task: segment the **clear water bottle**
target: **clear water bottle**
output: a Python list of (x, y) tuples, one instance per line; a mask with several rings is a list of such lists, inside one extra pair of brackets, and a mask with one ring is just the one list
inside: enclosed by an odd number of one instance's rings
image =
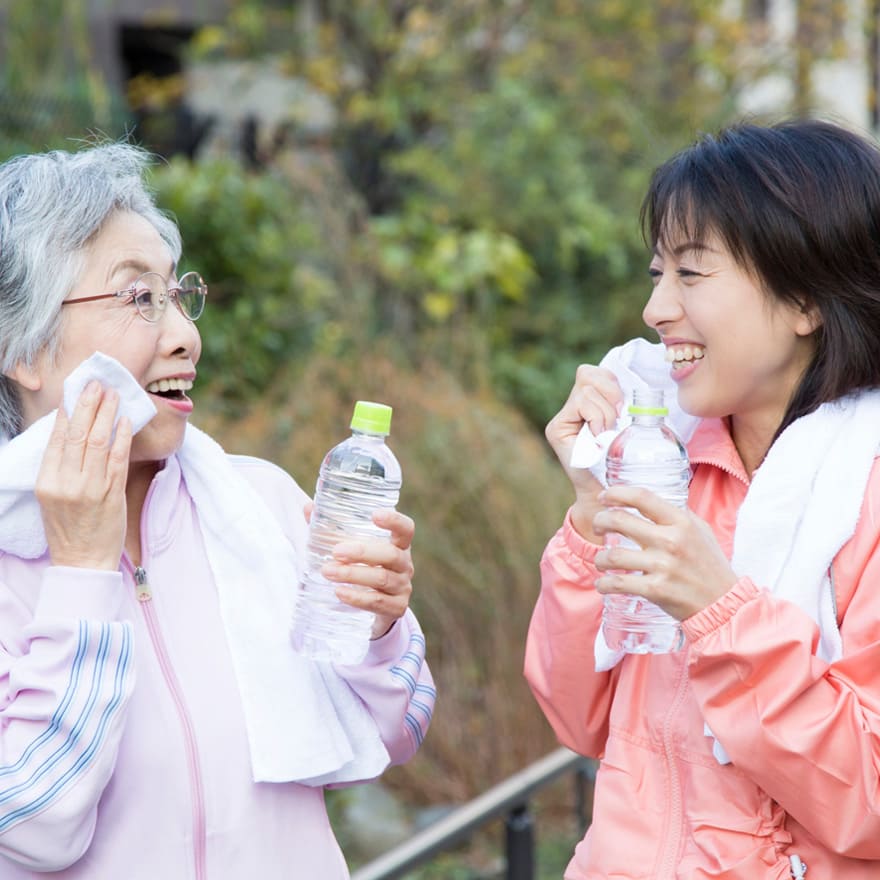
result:
[[(687, 505), (690, 468), (686, 448), (665, 421), (669, 410), (664, 406), (662, 390), (636, 390), (628, 410), (633, 420), (614, 439), (608, 449), (606, 460), (606, 478), (608, 485), (631, 485), (649, 489), (668, 502), (680, 507)], [(605, 640), (610, 649), (639, 654), (672, 652), (682, 648), (683, 638), (680, 623), (654, 604), (640, 597), (620, 594), (604, 595), (603, 632)], [(618, 534), (608, 534), (605, 546), (626, 546), (638, 549), (638, 545)]]
[(342, 540), (388, 538), (391, 534), (372, 523), (372, 513), (379, 509), (395, 509), (401, 485), (401, 467), (385, 441), (390, 429), (392, 408), (380, 403), (357, 401), (350, 425), (353, 432), (350, 437), (330, 450), (321, 464), (310, 522), (306, 564), (295, 599), (291, 637), (294, 649), (312, 659), (347, 664), (361, 662), (368, 648), (374, 615), (341, 602), (335, 594), (337, 584), (322, 577), (321, 566), (332, 558), (332, 548)]

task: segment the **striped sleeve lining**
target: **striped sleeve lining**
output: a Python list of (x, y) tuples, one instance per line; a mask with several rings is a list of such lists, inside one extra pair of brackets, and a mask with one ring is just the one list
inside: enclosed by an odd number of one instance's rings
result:
[(15, 762), (0, 766), (0, 833), (31, 816), (48, 808), (92, 767), (131, 687), (132, 671), (132, 632), (129, 624), (93, 623), (80, 620), (77, 646), (65, 691), (46, 728), (25, 747)]
[(411, 695), (404, 721), (406, 729), (417, 747), (421, 745), (431, 721), (437, 692), (432, 686), (420, 680), (425, 653), (425, 639), (421, 633), (415, 632), (410, 635), (408, 648), (398, 662), (390, 671), (393, 676), (402, 681)]

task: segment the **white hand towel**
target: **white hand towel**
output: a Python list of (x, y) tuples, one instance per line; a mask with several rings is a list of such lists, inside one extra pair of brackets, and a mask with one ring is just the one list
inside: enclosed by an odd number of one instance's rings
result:
[(66, 413), (71, 416), (75, 406), (86, 385), (93, 380), (97, 380), (106, 388), (113, 388), (119, 396), (119, 405), (114, 425), (114, 429), (121, 416), (127, 416), (131, 422), (133, 434), (137, 433), (156, 415), (156, 408), (145, 392), (127, 369), (114, 359), (100, 352), (97, 352), (80, 364), (66, 379), (63, 386), (63, 399)]
[[(373, 719), (356, 695), (330, 665), (311, 663), (295, 653), (289, 643), (288, 625), (297, 573), (295, 552), (268, 507), (232, 465), (221, 447), (195, 427), (188, 425), (179, 458), (184, 479), (196, 507), (218, 593), (223, 621), (243, 704), (255, 782), (295, 781), (312, 786), (376, 777), (390, 760)], [(37, 558), (47, 551), (40, 512), (33, 489), (54, 417), (51, 413), (0, 447), (0, 549), (25, 558)], [(120, 394), (120, 408), (138, 431), (156, 411), (150, 399), (127, 370), (111, 358), (96, 353), (65, 380), (64, 399), (68, 411), (87, 382), (94, 377)]]
[[(874, 459), (880, 451), (880, 391), (871, 390), (828, 403), (794, 422), (780, 435), (753, 476), (747, 495), (738, 513), (731, 564), (736, 575), (749, 577), (755, 584), (799, 606), (819, 627), (820, 639), (816, 654), (830, 663), (841, 656), (842, 647), (829, 568), (835, 556), (854, 533)], [(614, 350), (601, 362), (618, 375), (624, 387), (647, 376), (653, 386), (666, 388), (672, 424), (686, 442), (700, 420), (683, 413), (670, 396), (675, 394), (661, 346), (648, 347), (644, 340), (636, 340)], [(595, 647), (597, 671), (612, 668), (624, 655), (609, 650), (600, 628)], [(725, 764), (731, 760), (716, 737), (713, 749), (716, 759)], [(705, 734), (715, 737), (708, 726)], [(667, 370), (665, 381), (660, 371)]]
[[(27, 431), (9, 440), (0, 438), (0, 549), (22, 558), (32, 559), (43, 555), (46, 549), (42, 521), (33, 491), (40, 464), (55, 421), (54, 411), (35, 422)], [(63, 394), (65, 411), (70, 417), (85, 386), (95, 378), (118, 392), (119, 402), (114, 428), (120, 417), (127, 416), (132, 425), (133, 433), (137, 433), (156, 413), (155, 406), (130, 373), (116, 361), (97, 351), (73, 371), (65, 380)]]
[(571, 467), (588, 468), (605, 485), (605, 457), (608, 447), (616, 435), (632, 421), (626, 408), (632, 400), (634, 390), (654, 389), (665, 391), (664, 401), (669, 411), (667, 423), (686, 444), (700, 420), (682, 411), (677, 402), (676, 387), (670, 376), (670, 366), (665, 360), (665, 347), (660, 343), (652, 343), (642, 338), (636, 338), (620, 346), (611, 349), (600, 362), (599, 366), (609, 370), (616, 376), (623, 392), (624, 398), (616, 425), (595, 437), (586, 423), (582, 427), (574, 444), (570, 461)]

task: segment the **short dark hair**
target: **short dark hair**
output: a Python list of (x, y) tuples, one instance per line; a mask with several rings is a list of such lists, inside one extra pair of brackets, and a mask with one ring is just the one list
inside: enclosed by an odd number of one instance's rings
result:
[(814, 356), (792, 397), (777, 434), (797, 418), (853, 391), (880, 385), (880, 149), (873, 141), (832, 123), (809, 119), (787, 121), (768, 126), (740, 123), (701, 138), (660, 166), (654, 173), (640, 212), (643, 234), (653, 247), (675, 231), (702, 242), (710, 232), (721, 238), (735, 260), (761, 283), (767, 294), (794, 305), (816, 309), (821, 319)]

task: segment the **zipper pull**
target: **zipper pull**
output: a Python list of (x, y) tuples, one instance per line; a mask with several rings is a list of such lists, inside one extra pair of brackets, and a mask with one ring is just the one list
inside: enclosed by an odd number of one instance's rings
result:
[(804, 880), (807, 870), (807, 865), (796, 855), (790, 856), (791, 874), (793, 880)]
[(147, 574), (144, 568), (137, 566), (133, 571), (136, 589), (136, 596), (139, 602), (144, 602), (151, 600), (152, 594), (147, 578)]

